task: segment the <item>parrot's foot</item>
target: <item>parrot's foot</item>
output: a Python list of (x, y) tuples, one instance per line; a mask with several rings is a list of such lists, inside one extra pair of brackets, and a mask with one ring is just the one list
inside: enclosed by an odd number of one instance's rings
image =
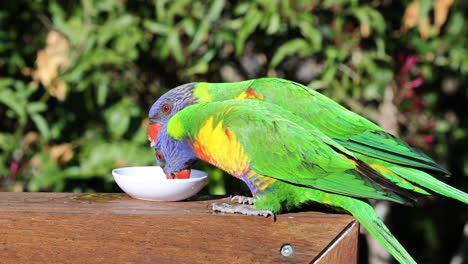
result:
[(237, 201), (238, 203), (243, 204), (253, 205), (254, 203), (254, 198), (252, 197), (243, 196), (239, 195), (236, 195), (231, 198), (231, 202)]
[(212, 207), (213, 211), (217, 212), (230, 213), (238, 213), (246, 215), (257, 216), (261, 216), (265, 217), (272, 216), (275, 220), (275, 216), (273, 212), (268, 210), (260, 210), (254, 209), (252, 205), (241, 204), (239, 205), (232, 205), (224, 203), (220, 204), (212, 204)]

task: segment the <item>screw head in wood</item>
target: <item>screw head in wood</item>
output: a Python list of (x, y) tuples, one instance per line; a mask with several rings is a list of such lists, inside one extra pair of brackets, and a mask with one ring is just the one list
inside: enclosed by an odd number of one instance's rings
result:
[(281, 255), (285, 257), (289, 257), (293, 255), (294, 251), (294, 250), (291, 244), (290, 244), (287, 243), (282, 245), (280, 251)]

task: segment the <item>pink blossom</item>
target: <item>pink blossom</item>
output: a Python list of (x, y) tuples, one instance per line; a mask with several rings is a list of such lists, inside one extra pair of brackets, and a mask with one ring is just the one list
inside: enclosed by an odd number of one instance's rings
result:
[(19, 162), (15, 160), (13, 160), (10, 165), (10, 177), (14, 179), (15, 178), (17, 173), (19, 169)]
[(424, 144), (424, 148), (429, 149), (434, 142), (435, 142), (436, 138), (432, 135), (424, 135), (423, 138)]
[(414, 89), (419, 87), (424, 83), (424, 79), (421, 77), (418, 78), (413, 80), (409, 82), (409, 85), (408, 85), (410, 89)]

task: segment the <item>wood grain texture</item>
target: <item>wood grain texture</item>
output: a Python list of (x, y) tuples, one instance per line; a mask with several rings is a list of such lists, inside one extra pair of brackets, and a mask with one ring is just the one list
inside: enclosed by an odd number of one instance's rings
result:
[[(352, 217), (348, 215), (313, 212), (290, 213), (277, 216), (276, 222), (269, 218), (213, 213), (210, 208), (212, 203), (228, 202), (226, 199), (178, 202), (149, 202), (132, 199), (123, 194), (80, 194), (58, 193), (0, 193), (0, 263), (49, 262), (59, 263), (76, 262), (97, 263), (108, 262), (119, 263), (123, 262), (180, 263), (305, 263), (320, 259), (320, 263), (356, 263), (358, 225)], [(283, 257), (280, 253), (281, 246), (287, 243), (291, 244), (295, 252), (289, 257)], [(328, 254), (331, 258), (321, 257)], [(335, 262), (343, 259), (347, 262)]]
[(358, 263), (358, 243), (357, 243), (359, 235), (359, 225), (357, 221), (353, 221), (336, 237), (334, 241), (325, 248), (317, 257), (313, 262), (318, 264), (327, 263), (334, 263), (338, 264), (343, 263)]

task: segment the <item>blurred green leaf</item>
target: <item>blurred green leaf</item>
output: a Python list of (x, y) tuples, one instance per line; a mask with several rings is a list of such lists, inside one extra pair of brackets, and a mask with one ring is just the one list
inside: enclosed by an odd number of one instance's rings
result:
[(148, 20), (144, 20), (143, 24), (145, 28), (146, 29), (151, 32), (160, 35), (168, 35), (172, 28), (167, 25), (155, 22), (152, 21), (147, 19)]
[(10, 151), (15, 147), (11, 143), (15, 141), (13, 134), (7, 133), (0, 133), (0, 149), (4, 151)]
[(102, 106), (105, 104), (109, 91), (109, 82), (110, 82), (107, 77), (108, 76), (103, 76), (97, 88), (97, 101), (98, 105)]
[(27, 115), (26, 110), (17, 97), (18, 96), (14, 92), (9, 89), (4, 89), (0, 90), (0, 103), (2, 103), (15, 112), (17, 116), (20, 123), (21, 124), (25, 124), (27, 120)]
[(210, 22), (206, 20), (202, 20), (195, 34), (192, 42), (189, 47), (189, 51), (193, 51), (199, 47), (203, 40), (207, 35), (210, 28)]
[(183, 56), (183, 52), (182, 48), (177, 31), (173, 30), (169, 33), (168, 40), (168, 44), (176, 61), (181, 65), (184, 59)]
[(262, 19), (262, 15), (258, 10), (254, 8), (250, 8), (245, 16), (244, 22), (243, 23), (237, 35), (236, 41), (235, 44), (236, 55), (239, 56), (243, 50), (244, 48), (245, 43), (248, 38), (255, 30)]
[(48, 140), (50, 136), (49, 126), (48, 126), (47, 122), (43, 116), (39, 114), (35, 113), (34, 113), (30, 115), (33, 122), (34, 122), (42, 136), (45, 140)]
[(139, 109), (130, 99), (126, 98), (110, 107), (104, 112), (104, 116), (107, 124), (108, 129), (114, 139), (117, 139), (122, 137), (128, 129), (130, 124), (131, 118), (139, 114)]
[(280, 18), (279, 14), (273, 14), (270, 18), (266, 32), (266, 33), (271, 35), (272, 34), (276, 33), (279, 29), (280, 23)]
[(452, 35), (456, 35), (461, 34), (464, 26), (466, 22), (465, 23), (464, 17), (461, 13), (457, 12), (454, 12), (452, 16), (449, 18), (447, 32)]
[(315, 29), (313, 25), (309, 23), (305, 22), (300, 22), (299, 25), (301, 32), (310, 42), (310, 50), (313, 52), (319, 52), (322, 46), (322, 37), (319, 31)]
[(226, 193), (226, 191), (224, 185), (223, 174), (221, 171), (217, 170), (213, 170), (209, 173), (210, 177), (210, 178), (208, 186), (210, 194), (217, 195), (225, 195)]
[(45, 103), (41, 102), (32, 102), (27, 105), (27, 110), (30, 114), (39, 113), (44, 111), (47, 110), (47, 105)]
[(285, 57), (290, 56), (295, 54), (299, 54), (300, 55), (305, 53), (308, 49), (308, 43), (303, 39), (297, 38), (299, 39), (294, 39), (287, 42), (280, 47), (279, 47), (277, 51), (273, 57), (270, 64), (270, 67), (274, 68), (275, 67), (282, 61), (283, 61)]
[(37, 163), (41, 169), (36, 171), (33, 176), (30, 180), (28, 184), (28, 189), (31, 191), (49, 190), (50, 191), (59, 191), (63, 190), (64, 183), (61, 179), (63, 178), (63, 173), (61, 170), (53, 160), (47, 153), (41, 153), (35, 157)]
[(112, 181), (111, 169), (118, 167), (134, 166), (139, 165), (148, 165), (155, 162), (154, 159), (154, 155), (151, 148), (147, 147), (145, 148), (139, 145), (122, 141), (118, 144), (107, 142), (102, 140), (94, 144), (86, 145), (83, 149), (82, 153), (79, 157), (80, 161), (79, 165), (70, 167), (64, 172), (67, 178), (76, 179), (86, 179), (98, 177), (104, 177)]
[(205, 19), (206, 19), (209, 21), (216, 21), (220, 16), (222, 12), (225, 2), (224, 0), (215, 0), (211, 2), (213, 3), (212, 4)]

